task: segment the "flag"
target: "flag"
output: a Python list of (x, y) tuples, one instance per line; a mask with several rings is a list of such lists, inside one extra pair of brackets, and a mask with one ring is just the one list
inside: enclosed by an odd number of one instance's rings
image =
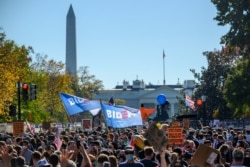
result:
[(140, 111), (139, 109), (129, 108), (131, 107), (116, 105), (118, 106), (113, 106), (102, 103), (101, 103), (102, 105), (103, 113), (105, 117), (107, 126), (109, 126), (115, 128), (122, 128), (134, 126), (141, 125), (143, 125)]
[(156, 111), (154, 108), (145, 108), (144, 105), (141, 105), (140, 110), (142, 119), (144, 120), (148, 120), (149, 115)]
[(165, 57), (165, 53), (163, 49), (163, 60)]
[(186, 95), (186, 99), (185, 97), (186, 102), (186, 106), (190, 107), (190, 110), (191, 108), (194, 112), (195, 108), (195, 105), (194, 107), (195, 102), (193, 101), (189, 95)]
[(35, 133), (35, 129), (33, 125), (31, 125), (26, 119), (26, 125), (32, 135), (36, 134)]
[(113, 97), (111, 97), (108, 103), (110, 105), (114, 105), (114, 101)]
[[(92, 119), (93, 127), (96, 127), (94, 126), (99, 125), (100, 127), (101, 123), (102, 112), (100, 111), (97, 115), (93, 116)], [(114, 104), (114, 100), (112, 96), (108, 102), (108, 106), (109, 105), (113, 106)]]
[(88, 111), (93, 115), (94, 115), (98, 114), (101, 109), (101, 106), (99, 101), (90, 100), (75, 96), (68, 94), (63, 93), (59, 93), (63, 104), (68, 115), (70, 116), (83, 112)]
[(59, 128), (57, 125), (56, 129), (56, 133), (54, 142), (55, 146), (56, 144), (57, 150), (60, 150), (62, 145), (62, 141), (60, 137), (60, 132), (62, 129), (63, 128)]

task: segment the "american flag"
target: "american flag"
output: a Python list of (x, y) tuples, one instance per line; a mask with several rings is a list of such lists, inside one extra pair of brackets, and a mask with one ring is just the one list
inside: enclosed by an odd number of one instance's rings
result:
[(32, 135), (36, 134), (35, 133), (35, 129), (33, 125), (31, 125), (26, 119), (26, 123), (27, 127)]
[(192, 98), (188, 95), (187, 94), (185, 99), (186, 101), (186, 106), (190, 107), (190, 110), (191, 108), (194, 112), (195, 108), (195, 104), (194, 106), (195, 102), (191, 99)]
[(57, 150), (60, 150), (62, 145), (62, 140), (60, 138), (60, 128), (58, 127), (56, 127), (56, 133), (54, 142), (57, 148)]

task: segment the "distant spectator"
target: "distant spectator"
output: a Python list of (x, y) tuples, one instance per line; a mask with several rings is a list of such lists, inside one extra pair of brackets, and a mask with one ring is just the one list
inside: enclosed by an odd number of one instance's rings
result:
[(33, 166), (37, 166), (38, 161), (42, 159), (42, 154), (38, 151), (34, 151), (32, 154), (32, 162)]
[(110, 167), (118, 167), (118, 162), (117, 158), (113, 155), (110, 155), (109, 157)]
[(154, 151), (153, 147), (147, 146), (143, 148), (145, 149), (144, 150), (145, 158), (140, 161), (140, 162), (144, 164), (145, 167), (156, 167), (158, 164), (154, 161), (152, 159), (154, 156)]
[(16, 159), (16, 167), (29, 167), (29, 166), (25, 164), (25, 158), (22, 156), (18, 156)]
[(60, 162), (59, 164), (60, 159), (59, 161), (59, 155), (56, 154), (56, 153), (52, 153), (54, 154), (51, 154), (49, 158), (49, 162), (52, 166), (53, 167), (60, 167)]
[(98, 167), (103, 167), (104, 166), (104, 162), (109, 162), (109, 158), (108, 155), (104, 154), (99, 154), (99, 156), (97, 158)]
[(250, 148), (248, 148), (247, 150), (246, 148), (244, 155), (245, 155), (244, 158), (243, 165), (248, 166), (250, 166)]
[(231, 167), (243, 166), (244, 156), (244, 152), (241, 150), (236, 148), (233, 152), (232, 157), (233, 155), (233, 161), (231, 165)]
[(29, 149), (29, 142), (27, 140), (23, 140), (21, 144), (22, 145), (22, 149), (20, 155), (24, 157), (25, 159), (25, 164), (28, 165), (29, 165), (31, 161), (32, 155), (33, 152)]
[(126, 160), (126, 161), (119, 164), (119, 167), (127, 167), (131, 166), (136, 167), (144, 167), (144, 165), (140, 162), (135, 161), (135, 156), (134, 158), (135, 152), (133, 148), (128, 148), (125, 150)]

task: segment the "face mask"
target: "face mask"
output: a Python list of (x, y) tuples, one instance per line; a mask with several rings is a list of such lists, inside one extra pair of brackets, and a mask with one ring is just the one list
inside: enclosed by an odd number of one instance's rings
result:
[(126, 160), (131, 161), (129, 160), (133, 160), (133, 154), (127, 154), (126, 156)]
[(27, 146), (24, 146), (21, 148), (26, 149), (27, 149)]

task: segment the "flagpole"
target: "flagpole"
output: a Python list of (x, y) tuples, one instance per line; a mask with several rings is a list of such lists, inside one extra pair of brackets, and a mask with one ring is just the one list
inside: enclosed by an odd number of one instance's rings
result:
[[(70, 116), (67, 111), (67, 109), (64, 103), (63, 104), (67, 117), (68, 121), (72, 124), (72, 121)], [(60, 92), (59, 95), (60, 97)]]
[(165, 82), (165, 54), (163, 49), (163, 85), (167, 84)]
[(65, 112), (67, 116), (68, 121), (72, 124), (74, 124), (74, 123), (71, 118), (71, 117), (68, 113), (65, 106), (63, 105), (66, 111)]
[(103, 111), (104, 111), (102, 104), (102, 100), (100, 99), (101, 110), (101, 114), (104, 119), (104, 121), (106, 128), (108, 128), (106, 118)]

